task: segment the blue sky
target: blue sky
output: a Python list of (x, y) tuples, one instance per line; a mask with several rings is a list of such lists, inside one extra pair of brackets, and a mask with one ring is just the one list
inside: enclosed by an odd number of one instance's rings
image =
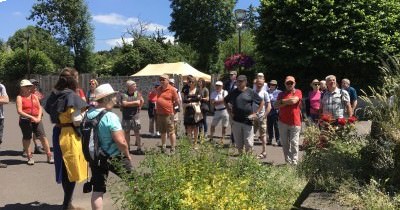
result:
[[(151, 33), (157, 29), (163, 29), (167, 36), (172, 37), (167, 28), (171, 20), (170, 15), (171, 12), (169, 0), (87, 0), (88, 6), (93, 19), (92, 24), (95, 29), (95, 50), (108, 50), (120, 43), (121, 37), (125, 35), (128, 28), (137, 25), (138, 20), (145, 22), (148, 27), (147, 32)], [(36, 2), (33, 0), (0, 0), (0, 39), (5, 41), (19, 29), (24, 28), (29, 25), (35, 25), (35, 22), (25, 19), (30, 13), (32, 5)], [(236, 8), (241, 8), (246, 9), (251, 4), (254, 6), (260, 6), (260, 0), (239, 0)]]

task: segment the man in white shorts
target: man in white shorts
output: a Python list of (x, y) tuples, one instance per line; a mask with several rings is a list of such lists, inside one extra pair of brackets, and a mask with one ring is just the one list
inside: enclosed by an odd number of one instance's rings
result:
[(229, 115), (225, 106), (224, 101), (224, 97), (228, 95), (227, 91), (222, 89), (223, 85), (222, 81), (217, 81), (215, 84), (215, 88), (216, 90), (211, 93), (211, 98), (210, 96), (211, 103), (214, 107), (215, 111), (214, 112), (214, 116), (212, 121), (211, 126), (210, 140), (212, 141), (214, 136), (215, 128), (219, 123), (221, 120), (222, 122), (222, 137), (220, 143), (221, 144), (223, 144), (224, 139), (226, 131), (227, 126), (228, 128), (229, 122)]

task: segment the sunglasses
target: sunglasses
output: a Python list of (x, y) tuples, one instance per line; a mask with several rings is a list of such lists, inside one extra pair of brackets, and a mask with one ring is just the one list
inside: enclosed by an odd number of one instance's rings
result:
[(293, 85), (295, 83), (293, 82), (287, 82), (284, 84), (289, 85)]
[(312, 85), (316, 86), (320, 86), (320, 84), (319, 83), (315, 83)]

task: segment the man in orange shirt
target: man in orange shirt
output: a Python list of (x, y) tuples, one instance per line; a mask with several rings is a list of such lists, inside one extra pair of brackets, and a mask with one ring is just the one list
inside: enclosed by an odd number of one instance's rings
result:
[(301, 117), (300, 113), (301, 111), (300, 106), (302, 98), (302, 93), (299, 89), (295, 89), (295, 78), (291, 76), (287, 76), (285, 80), (285, 84), (286, 90), (278, 94), (277, 100), (274, 107), (279, 108), (279, 125), (280, 141), (282, 145), (284, 156), (286, 163), (292, 164), (296, 165), (298, 160), (299, 142), (299, 138), (301, 127)]
[(164, 74), (159, 77), (160, 85), (157, 89), (158, 92), (156, 104), (157, 123), (160, 133), (161, 133), (162, 151), (164, 154), (166, 151), (166, 144), (167, 134), (169, 135), (171, 146), (171, 153), (175, 153), (175, 147), (176, 139), (174, 121), (174, 107), (179, 105), (179, 100), (177, 92), (175, 88), (169, 84), (169, 75)]

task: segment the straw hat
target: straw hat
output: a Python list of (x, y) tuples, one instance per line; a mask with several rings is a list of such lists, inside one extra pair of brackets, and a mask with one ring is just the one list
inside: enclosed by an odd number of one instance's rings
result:
[(113, 94), (118, 93), (118, 91), (114, 91), (114, 90), (110, 84), (108, 83), (98, 86), (94, 91), (95, 97), (95, 99), (96, 101), (100, 99), (110, 95)]
[(25, 79), (23, 79), (22, 81), (21, 79), (20, 86), (20, 87), (29, 86), (33, 86), (33, 85), (29, 80)]

